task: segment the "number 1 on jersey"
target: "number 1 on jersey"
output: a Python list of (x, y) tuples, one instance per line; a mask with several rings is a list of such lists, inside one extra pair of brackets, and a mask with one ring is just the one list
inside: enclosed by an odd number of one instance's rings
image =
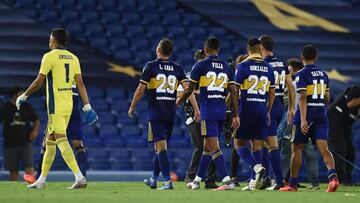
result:
[(68, 63), (63, 64), (65, 65), (66, 77), (66, 83), (69, 83), (69, 71), (70, 67)]

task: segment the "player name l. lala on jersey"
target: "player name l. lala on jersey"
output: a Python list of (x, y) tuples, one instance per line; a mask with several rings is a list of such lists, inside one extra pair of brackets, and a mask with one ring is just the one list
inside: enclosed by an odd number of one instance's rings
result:
[(171, 65), (165, 65), (159, 64), (159, 68), (162, 70), (170, 71), (174, 71), (174, 67)]

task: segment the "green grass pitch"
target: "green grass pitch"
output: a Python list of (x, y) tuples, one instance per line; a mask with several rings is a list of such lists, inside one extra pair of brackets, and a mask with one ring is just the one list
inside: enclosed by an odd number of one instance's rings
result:
[[(202, 189), (197, 191), (188, 190), (183, 182), (179, 182), (175, 183), (175, 190), (171, 191), (164, 191), (152, 190), (144, 185), (140, 182), (90, 182), (86, 189), (76, 190), (67, 190), (66, 187), (70, 186), (72, 182), (48, 182), (45, 190), (39, 190), (27, 189), (25, 183), (15, 182), (0, 182), (0, 203), (55, 203), (59, 202), (64, 203), (90, 203), (94, 202), (107, 203), (117, 202), (121, 203), (184, 203), (249, 203), (253, 202), (260, 203), (301, 203), (331, 203), (360, 202), (360, 187), (340, 187), (339, 191), (335, 193), (325, 193), (326, 185), (321, 185), (321, 190), (317, 191), (311, 191), (306, 189), (302, 189), (298, 192), (260, 191), (241, 191), (239, 187), (232, 191), (214, 191)], [(246, 185), (242, 182), (242, 186)]]

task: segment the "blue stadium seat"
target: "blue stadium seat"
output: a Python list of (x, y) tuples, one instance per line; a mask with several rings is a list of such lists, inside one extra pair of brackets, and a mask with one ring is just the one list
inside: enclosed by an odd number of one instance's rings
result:
[(21, 7), (30, 8), (34, 6), (34, 0), (17, 0), (15, 5), (13, 6), (17, 7)]
[(193, 152), (193, 149), (189, 148), (178, 148), (180, 149), (172, 150), (175, 154), (176, 158), (182, 160), (190, 160)]
[(91, 139), (85, 139), (84, 142), (86, 144), (83, 144), (87, 147), (103, 147), (103, 143), (102, 139), (98, 138), (95, 138)]
[(149, 161), (143, 162), (145, 161), (134, 161), (133, 163), (132, 161), (133, 169), (134, 170), (148, 171), (152, 170), (153, 166), (153, 164)]
[(125, 160), (120, 162), (116, 160), (117, 161), (110, 161), (110, 169), (113, 170), (123, 170), (128, 171), (133, 169), (131, 162), (129, 160)]
[(67, 22), (65, 23), (77, 21), (79, 19), (79, 15), (77, 11), (62, 11), (60, 16), (60, 20), (63, 22)]
[(97, 130), (95, 126), (90, 126), (84, 125), (83, 130), (84, 134), (86, 137), (91, 136), (98, 136)]
[(55, 4), (56, 3), (55, 0), (36, 0), (36, 7), (39, 8), (46, 8), (53, 7)]
[(44, 11), (39, 13), (40, 15), (40, 17), (38, 19), (39, 21), (44, 22), (55, 22), (57, 21), (59, 17), (57, 12), (56, 11), (46, 10)]
[(122, 10), (123, 11), (127, 11), (127, 12), (132, 10), (136, 10), (137, 6), (136, 1), (120, 0), (118, 2), (118, 8)]
[(168, 36), (171, 38), (175, 38), (182, 37), (184, 36), (186, 32), (184, 28), (182, 27), (169, 27), (167, 28), (168, 32)]
[(101, 23), (110, 24), (116, 24), (120, 22), (120, 17), (118, 13), (114, 12), (105, 12), (107, 13), (103, 13), (101, 19)]
[(147, 50), (149, 47), (149, 41), (146, 39), (133, 39), (135, 40), (131, 40), (132, 48), (136, 50)]
[(133, 159), (140, 160), (148, 160), (152, 159), (153, 154), (154, 153), (150, 151), (146, 148), (142, 149), (133, 149), (131, 152), (132, 161)]
[(71, 36), (72, 35), (76, 35), (80, 36), (78, 35), (83, 34), (83, 30), (84, 32), (82, 24), (68, 24), (66, 27), (68, 30)]
[[(164, 36), (165, 34), (165, 29), (163, 27), (153, 26), (149, 26), (146, 28), (147, 32), (148, 33), (146, 33), (148, 37), (153, 38), (159, 38), (159, 36)], [(156, 39), (157, 41), (160, 39)]]
[(102, 26), (103, 25), (95, 24), (87, 24), (84, 26), (85, 30), (85, 35), (88, 36), (103, 36), (104, 30)]
[(144, 25), (155, 24), (153, 23), (161, 22), (161, 18), (160, 14), (152, 12), (145, 12), (147, 13), (143, 13), (142, 16), (143, 20), (142, 21)]
[(77, 0), (60, 0), (62, 1), (57, 1), (58, 5), (58, 8), (64, 9), (69, 8), (73, 9), (74, 8), (75, 8), (77, 4), (76, 1)]
[(123, 61), (127, 63), (131, 63), (131, 62), (133, 59), (133, 54), (131, 52), (123, 50), (119, 51), (115, 51), (114, 54), (113, 54), (115, 58)]
[(131, 139), (127, 140), (126, 139), (128, 138), (123, 138), (127, 141), (126, 142), (126, 146), (129, 148), (134, 148), (138, 149), (139, 148), (143, 148), (147, 147), (147, 143), (142, 139)]
[[(201, 16), (196, 14), (189, 13), (185, 13), (182, 15), (183, 19), (183, 24), (188, 25), (192, 25), (199, 24), (201, 21)], [(190, 34), (193, 30), (193, 29), (189, 29), (191, 30)]]
[(129, 104), (128, 100), (122, 99), (115, 99), (113, 100), (112, 101), (112, 109), (116, 111), (118, 113), (124, 112), (125, 110), (125, 112), (129, 109), (130, 103)]
[(92, 170), (108, 170), (110, 169), (110, 165), (108, 161), (102, 160), (101, 161), (99, 160), (95, 161), (91, 161), (87, 162), (89, 163), (89, 169)]
[(95, 11), (84, 11), (86, 12), (81, 12), (81, 17), (80, 21), (83, 23), (85, 23), (94, 24), (98, 22), (100, 18), (100, 15)]
[(95, 110), (100, 112), (101, 111), (108, 111), (109, 109), (109, 102), (108, 104), (107, 100), (99, 98), (92, 100), (91, 103)]
[[(106, 27), (106, 35), (109, 37), (121, 37), (125, 35), (125, 28), (123, 26), (119, 25), (109, 25), (107, 26)], [(125, 39), (121, 38), (112, 38), (112, 42), (113, 44), (115, 40), (120, 40), (118, 39), (126, 41), (126, 47), (128, 43), (129, 42)]]
[(191, 145), (190, 142), (189, 142), (184, 139), (175, 139), (173, 140), (174, 139), (170, 140), (169, 145), (172, 148), (185, 148), (189, 147), (190, 149)]
[(154, 11), (152, 12), (156, 11), (157, 7), (156, 1), (139, 1), (139, 3), (138, 10), (143, 12), (146, 11)]
[(104, 47), (107, 49), (108, 47), (108, 42), (106, 38), (95, 38), (91, 40), (90, 41), (90, 45), (92, 46), (100, 49)]
[(116, 10), (117, 6), (118, 6), (117, 4), (117, 0), (101, 0), (101, 2), (99, 2), (98, 8), (102, 9), (103, 10)]
[(159, 11), (164, 12), (172, 11), (176, 11), (175, 8), (176, 10), (177, 2), (175, 1), (161, 1), (161, 4), (159, 1), (158, 9)]
[(137, 13), (128, 12), (124, 12), (123, 14), (122, 12), (122, 22), (123, 24), (127, 24), (129, 25), (133, 24), (137, 22), (141, 19), (140, 15)]
[(138, 127), (134, 125), (124, 125), (121, 130), (121, 133), (122, 137), (126, 138), (131, 136), (132, 137), (137, 137), (141, 136), (141, 132), (139, 128), (140, 127)]
[(79, 1), (78, 4), (79, 2), (78, 7), (78, 9), (83, 10), (89, 10), (94, 9), (94, 11), (97, 7), (97, 1), (95, 0), (87, 0), (85, 1)]
[(182, 19), (181, 18), (180, 14), (175, 12), (173, 13), (168, 13), (166, 14), (166, 18), (163, 18), (162, 24), (165, 25), (172, 25), (181, 24)]
[(127, 29), (127, 36), (130, 37), (134, 38), (138, 37), (143, 36), (145, 32), (144, 27), (140, 26), (128, 26)]
[[(106, 88), (106, 93), (107, 97), (113, 99), (117, 99), (121, 101), (121, 99), (125, 100), (126, 98), (126, 91), (123, 89), (119, 88), (109, 87), (110, 88)], [(115, 103), (117, 103), (113, 101), (113, 105)]]
[(107, 151), (103, 149), (89, 148), (87, 151), (88, 155), (88, 159), (89, 161), (92, 160), (108, 160), (109, 155)]
[(103, 98), (105, 97), (105, 93), (103, 89), (102, 88), (90, 87), (86, 89), (88, 90), (87, 91), (90, 97), (93, 98)]
[(115, 136), (119, 134), (119, 130), (118, 127), (113, 124), (108, 124), (106, 125), (102, 125), (100, 128), (99, 132), (105, 139), (108, 136)]
[(201, 27), (189, 27), (188, 37), (192, 39), (199, 39), (199, 40), (203, 39), (207, 37), (207, 34), (205, 29)]
[(106, 138), (104, 141), (105, 148), (106, 147), (124, 147), (125, 145), (124, 140), (121, 138), (115, 138), (117, 139), (111, 138), (112, 139)]

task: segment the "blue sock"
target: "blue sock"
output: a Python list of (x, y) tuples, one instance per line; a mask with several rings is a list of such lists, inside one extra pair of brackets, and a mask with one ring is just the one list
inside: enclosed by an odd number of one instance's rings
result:
[(208, 169), (209, 165), (212, 160), (212, 157), (210, 152), (206, 152), (204, 150), (200, 160), (199, 167), (197, 171), (197, 176), (203, 179), (205, 176), (205, 174)]
[(327, 174), (328, 176), (328, 180), (331, 181), (336, 178), (337, 178), (337, 174), (335, 169), (331, 169), (329, 170), (328, 170)]
[(240, 157), (241, 158), (245, 161), (246, 165), (247, 163), (251, 169), (250, 171), (251, 175), (251, 179), (255, 179), (255, 173), (253, 169), (254, 166), (259, 163), (254, 157), (250, 150), (246, 147), (241, 147), (237, 149), (237, 151)]
[(82, 174), (86, 177), (86, 172), (88, 167), (87, 160), (87, 152), (84, 147), (80, 147), (76, 148), (76, 159), (78, 163), (78, 165)]
[(280, 150), (278, 149), (274, 149), (276, 150), (272, 150), (269, 154), (270, 159), (272, 168), (275, 175), (276, 184), (281, 185), (283, 184), (284, 177), (283, 177), (281, 165), (281, 159)]
[(298, 177), (291, 177), (290, 175), (289, 181), (289, 185), (293, 188), (297, 188), (298, 186)]
[(221, 181), (222, 180), (226, 177), (229, 176), (228, 171), (226, 166), (224, 157), (222, 152), (220, 151), (222, 150), (217, 150), (219, 151), (214, 152), (212, 156), (212, 158), (215, 164), (217, 170), (219, 173)]
[(264, 148), (261, 148), (262, 154), (262, 166), (265, 167), (266, 170), (265, 177), (269, 177), (270, 175), (270, 166), (269, 153), (267, 148), (266, 147), (262, 147)]
[(159, 159), (158, 155), (155, 152), (153, 163), (153, 174), (152, 178), (155, 180), (157, 180), (161, 170), (160, 168)]
[(254, 158), (255, 159), (257, 164), (261, 164), (263, 162), (262, 151), (260, 150), (256, 150), (258, 151), (255, 151), (252, 153)]
[(171, 180), (170, 177), (169, 160), (168, 161), (167, 151), (165, 150), (160, 152), (159, 151), (158, 157), (160, 165), (160, 167), (162, 174), (165, 179), (165, 181), (169, 181)]
[(42, 146), (37, 162), (36, 167), (36, 171), (37, 171), (36, 175), (36, 179), (38, 179), (42, 171), (42, 164), (45, 151), (46, 147), (44, 146)]

